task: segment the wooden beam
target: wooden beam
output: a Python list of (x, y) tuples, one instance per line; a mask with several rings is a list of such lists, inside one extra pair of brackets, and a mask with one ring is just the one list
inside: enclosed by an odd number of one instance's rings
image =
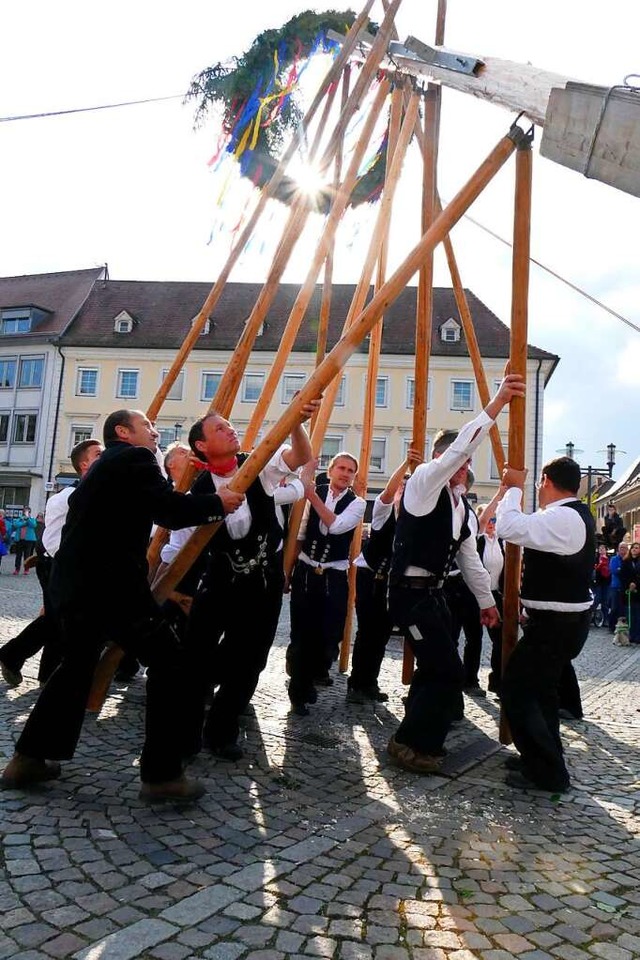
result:
[[(351, 355), (406, 286), (423, 261), (449, 232), (510, 157), (523, 134), (519, 128), (513, 126), (508, 134), (504, 136), (423, 237), (361, 313), (350, 329), (333, 348), (267, 435), (229, 483), (230, 488), (244, 493), (299, 420), (302, 408), (309, 400), (317, 398), (342, 369)], [(160, 604), (185, 574), (218, 528), (219, 524), (212, 524), (198, 528), (159, 579), (154, 588), (154, 596)]]
[[(527, 340), (532, 171), (531, 139), (526, 138), (518, 146), (516, 161), (516, 182), (513, 253), (510, 372), (526, 378), (527, 364)], [(508, 542), (505, 546), (505, 562), (502, 643), (502, 674), (518, 639), (520, 571), (521, 549), (517, 546)], [(525, 468), (525, 444), (526, 398), (514, 398), (510, 404), (508, 462), (511, 467), (520, 470)], [(500, 742), (511, 743), (511, 737), (505, 715), (501, 712), (500, 731)]]

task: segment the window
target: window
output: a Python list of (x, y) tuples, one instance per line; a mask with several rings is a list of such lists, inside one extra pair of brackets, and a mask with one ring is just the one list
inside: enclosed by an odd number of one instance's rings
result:
[(0, 443), (6, 443), (8, 439), (9, 423), (10, 417), (10, 413), (0, 413)]
[(202, 373), (201, 390), (201, 400), (206, 401), (211, 401), (217, 392), (222, 376), (222, 372), (214, 372), (206, 371)]
[(138, 383), (139, 371), (131, 369), (119, 369), (117, 377), (117, 391), (116, 395), (118, 398), (131, 399), (137, 398), (138, 394)]
[(491, 452), (490, 459), (490, 480), (501, 480), (501, 474), (498, 469), (497, 464), (493, 452)]
[(460, 338), (460, 325), (453, 318), (449, 318), (440, 328), (441, 341), (449, 343), (459, 342)]
[(158, 444), (163, 451), (178, 438), (176, 436), (177, 431), (175, 427), (156, 427), (159, 434)]
[(0, 359), (0, 388), (13, 388), (15, 384), (16, 370), (17, 363), (15, 358)]
[(37, 414), (14, 414), (13, 429), (13, 443), (32, 443), (35, 441), (37, 418)]
[(70, 449), (72, 449), (79, 443), (92, 438), (93, 432), (93, 428), (90, 426), (71, 426), (71, 444)]
[(346, 384), (346, 376), (343, 375), (340, 380), (340, 381), (336, 395), (334, 406), (345, 406)]
[(264, 373), (253, 373), (251, 374), (246, 374), (244, 378), (243, 385), (242, 402), (256, 402), (260, 396), (262, 389), (264, 378)]
[(31, 311), (6, 310), (2, 312), (2, 334), (7, 335), (30, 332), (31, 326)]
[[(407, 378), (406, 385), (406, 409), (413, 409), (415, 402), (415, 378)], [(427, 409), (431, 409), (431, 399), (432, 383), (431, 378), (429, 378), (427, 388)]]
[(306, 378), (304, 374), (284, 374), (282, 382), (282, 391), (281, 402), (284, 404), (289, 404), (293, 398), (294, 394), (302, 388)]
[[(181, 371), (175, 381), (168, 393), (166, 399), (171, 400), (183, 400), (184, 376), (184, 371)], [(162, 370), (162, 381), (163, 383), (169, 371), (168, 367)]]
[(369, 469), (373, 472), (385, 472), (386, 456), (386, 438), (373, 438), (372, 441)]
[(8, 486), (0, 486), (0, 507), (10, 511), (10, 516), (15, 516), (22, 507), (29, 504), (30, 494), (30, 487)]
[[(199, 335), (199, 336), (203, 336), (210, 333), (211, 326), (211, 322), (210, 318), (207, 318)], [(192, 328), (197, 318), (198, 317), (194, 317), (191, 322)]]
[(450, 409), (460, 411), (473, 411), (474, 407), (474, 386), (473, 381), (467, 380), (451, 380), (451, 396)]
[(388, 407), (388, 377), (378, 377), (376, 381), (375, 402), (375, 407)]
[(114, 332), (121, 334), (127, 334), (132, 332), (134, 323), (133, 319), (127, 311), (121, 311), (114, 320)]
[(341, 451), (343, 444), (343, 437), (336, 435), (326, 435), (323, 441), (322, 450), (319, 459), (319, 468), (326, 470), (331, 460), (337, 453)]
[(76, 391), (76, 396), (97, 396), (98, 368), (78, 368), (77, 374)]
[[(403, 439), (403, 458), (406, 459), (408, 455), (408, 451), (411, 444), (412, 437), (404, 436)], [(428, 436), (425, 440), (424, 459), (426, 463), (430, 458), (431, 439)]]
[(44, 358), (40, 357), (27, 357), (21, 359), (20, 363), (18, 383), (19, 388), (40, 388), (42, 385), (44, 366)]

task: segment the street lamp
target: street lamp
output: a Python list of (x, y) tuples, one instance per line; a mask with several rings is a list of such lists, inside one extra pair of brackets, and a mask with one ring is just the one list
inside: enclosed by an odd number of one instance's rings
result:
[(607, 453), (607, 461), (606, 461), (609, 473), (609, 478), (612, 478), (613, 468), (615, 464), (616, 456), (616, 445), (613, 443), (608, 444), (606, 449)]
[(177, 421), (174, 425), (174, 442), (177, 442), (180, 438), (181, 433), (182, 429), (182, 424)]
[[(613, 443), (609, 443), (606, 448), (607, 458), (607, 469), (595, 468), (590, 465), (586, 467), (581, 467), (581, 475), (587, 477), (587, 492), (586, 496), (589, 509), (591, 511), (591, 503), (594, 477), (600, 477), (612, 479), (613, 468), (615, 464), (617, 446)], [(576, 449), (575, 445), (572, 441), (568, 441), (565, 446), (565, 455), (574, 460), (574, 453), (582, 454), (582, 451)]]

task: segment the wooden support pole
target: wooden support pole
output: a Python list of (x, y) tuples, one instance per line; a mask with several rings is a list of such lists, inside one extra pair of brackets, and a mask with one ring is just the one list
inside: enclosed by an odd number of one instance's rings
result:
[[(355, 494), (366, 498), (375, 413), (375, 392), (381, 348), (383, 327), (383, 316), (371, 331), (367, 369), (367, 384), (359, 461), (359, 470), (353, 486)], [(356, 595), (356, 568), (352, 563), (360, 553), (362, 540), (362, 523), (360, 523), (354, 533), (350, 550), (350, 562), (348, 574), (348, 604), (340, 650), (339, 671), (346, 674), (349, 664), (352, 629)], [(388, 189), (393, 159), (399, 147), (399, 138), (404, 98), (403, 88), (397, 87), (393, 91), (390, 112), (387, 153), (387, 165), (384, 192)], [(376, 292), (385, 282), (387, 265), (390, 221), (389, 215), (379, 251), (375, 287)], [(407, 124), (406, 133), (410, 134), (412, 128)], [(408, 144), (408, 140), (402, 149), (405, 154)], [(417, 95), (413, 94), (417, 109)]]
[[(332, 380), (339, 374), (349, 358), (411, 279), (424, 260), (450, 231), (505, 163), (524, 134), (519, 127), (515, 126), (499, 142), (469, 180), (462, 188), (399, 267), (365, 308), (349, 330), (324, 359), (278, 421), (229, 483), (230, 488), (240, 492), (245, 491), (300, 419), (302, 407), (310, 400), (318, 397)], [(156, 583), (153, 594), (160, 604), (184, 575), (214, 534), (220, 524), (210, 524), (198, 528)]]
[[(358, 35), (368, 22), (368, 15), (375, 0), (366, 0), (364, 7), (345, 37), (345, 41), (338, 56), (327, 73), (319, 89), (268, 184), (263, 188), (255, 208), (232, 250), (216, 281), (194, 321), (184, 342), (147, 411), (148, 418), (154, 422), (168, 394), (180, 373), (204, 326), (220, 297), (232, 270), (253, 233), (269, 199), (274, 196), (285, 175), (286, 169), (303, 139), (307, 129), (327, 94), (339, 79), (358, 41)], [(352, 112), (345, 111), (345, 118), (341, 118), (341, 123), (347, 125), (358, 104), (354, 104)], [(326, 164), (330, 163), (335, 151), (330, 145), (325, 152)]]
[(314, 292), (319, 272), (330, 248), (356, 182), (360, 166), (389, 91), (389, 82), (383, 79), (363, 127), (344, 179), (334, 200), (321, 237), (304, 282), (299, 292), (282, 335), (279, 347), (244, 436), (244, 443), (247, 448), (253, 446), (292, 350), (303, 319)]
[[(532, 173), (531, 137), (526, 137), (518, 145), (516, 160), (516, 174), (512, 285), (510, 372), (526, 377), (527, 367), (528, 302), (529, 274)], [(520, 571), (521, 552), (520, 547), (507, 543), (505, 551), (505, 566), (502, 637), (502, 673), (518, 640)], [(525, 468), (525, 444), (526, 398), (516, 398), (510, 403), (508, 459), (509, 465), (518, 470)], [(511, 743), (511, 736), (505, 716), (501, 711), (500, 726), (500, 742)]]

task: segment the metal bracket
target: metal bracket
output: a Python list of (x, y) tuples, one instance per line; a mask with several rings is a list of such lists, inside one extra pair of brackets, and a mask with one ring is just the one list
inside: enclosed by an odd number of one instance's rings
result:
[(391, 56), (401, 56), (452, 71), (474, 76), (485, 62), (477, 57), (443, 48), (432, 47), (409, 35), (404, 44), (392, 40), (389, 45), (389, 52)]
[(511, 126), (506, 136), (515, 144), (518, 149), (530, 149), (534, 139), (534, 127), (533, 123), (526, 132), (518, 125), (518, 121), (525, 114), (521, 112)]

